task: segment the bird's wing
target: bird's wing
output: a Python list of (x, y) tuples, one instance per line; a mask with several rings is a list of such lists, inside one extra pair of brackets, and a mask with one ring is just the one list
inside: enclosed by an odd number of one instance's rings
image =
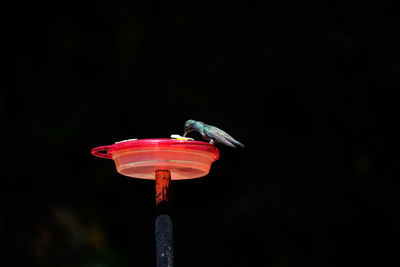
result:
[(216, 141), (224, 144), (231, 147), (237, 147), (234, 145), (234, 141), (238, 142), (237, 141), (227, 133), (220, 129), (216, 127), (212, 126), (206, 126), (204, 130), (205, 134)]

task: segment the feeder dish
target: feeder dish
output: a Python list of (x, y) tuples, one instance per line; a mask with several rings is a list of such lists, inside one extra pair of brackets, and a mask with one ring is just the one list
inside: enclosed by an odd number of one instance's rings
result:
[(208, 174), (212, 163), (219, 158), (219, 150), (212, 144), (201, 141), (191, 141), (172, 139), (160, 139), (149, 139), (129, 140), (118, 142), (112, 145), (93, 148), (91, 153), (95, 156), (114, 160), (118, 172), (123, 175), (131, 177), (146, 179), (155, 179), (155, 171), (160, 170), (170, 170), (172, 180), (178, 180), (196, 178), (204, 176)]

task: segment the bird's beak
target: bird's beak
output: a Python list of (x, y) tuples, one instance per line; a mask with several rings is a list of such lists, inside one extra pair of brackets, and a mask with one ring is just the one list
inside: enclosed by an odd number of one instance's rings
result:
[(183, 136), (184, 137), (190, 132), (187, 130), (185, 130)]

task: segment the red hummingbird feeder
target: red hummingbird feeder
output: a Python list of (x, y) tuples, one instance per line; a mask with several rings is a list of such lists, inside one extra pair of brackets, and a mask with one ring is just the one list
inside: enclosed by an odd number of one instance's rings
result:
[(155, 172), (159, 170), (166, 170), (170, 171), (172, 180), (192, 179), (204, 176), (208, 174), (212, 163), (219, 158), (219, 151), (214, 145), (206, 142), (198, 141), (188, 141), (163, 138), (165, 139), (152, 139), (130, 140), (119, 142), (112, 145), (104, 146), (93, 148), (91, 152), (95, 156), (114, 160), (118, 172), (123, 175), (131, 177), (146, 179), (155, 179)]
[(95, 156), (113, 160), (119, 173), (125, 176), (144, 179), (154, 179), (156, 186), (156, 243), (157, 267), (173, 267), (172, 221), (168, 214), (169, 189), (171, 180), (182, 180), (203, 177), (209, 173), (212, 163), (219, 158), (219, 150), (212, 144), (201, 141), (194, 141), (174, 139), (161, 138), (159, 139), (134, 139), (118, 142), (112, 145), (102, 146), (94, 148), (90, 152)]

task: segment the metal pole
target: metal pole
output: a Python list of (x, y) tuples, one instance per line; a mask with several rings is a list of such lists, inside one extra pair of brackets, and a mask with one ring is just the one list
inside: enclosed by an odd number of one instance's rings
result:
[(168, 205), (169, 199), (171, 178), (171, 174), (169, 170), (158, 170), (155, 172), (156, 202), (156, 220), (155, 224), (156, 246), (156, 259), (157, 267), (173, 267), (173, 240), (172, 221), (168, 214)]

